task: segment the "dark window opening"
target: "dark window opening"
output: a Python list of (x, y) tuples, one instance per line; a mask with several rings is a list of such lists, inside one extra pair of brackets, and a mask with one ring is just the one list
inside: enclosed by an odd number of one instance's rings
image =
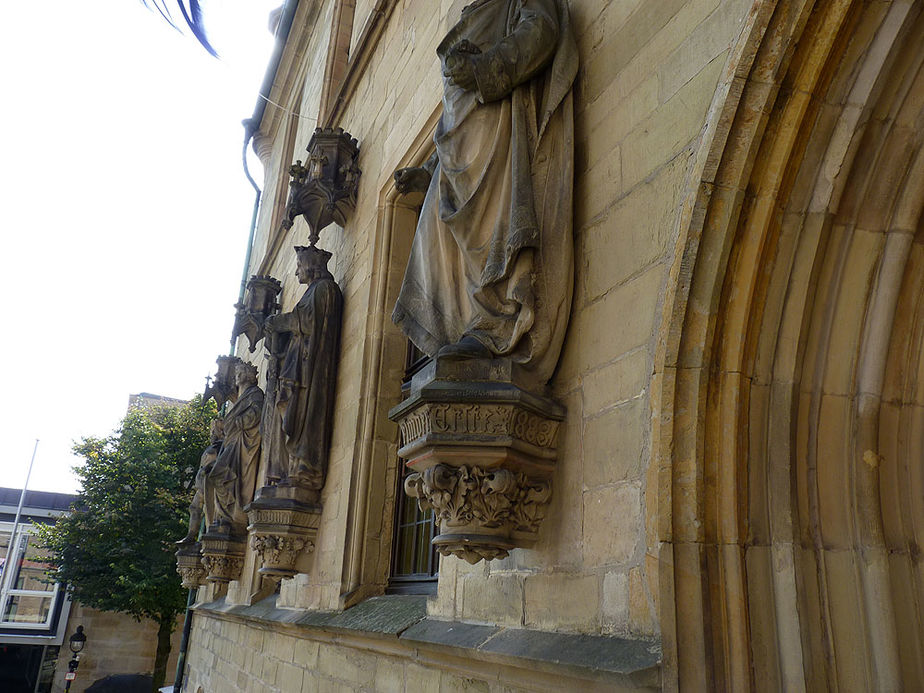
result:
[[(396, 510), (391, 573), (388, 593), (419, 594), (435, 593), (437, 584), (438, 555), (431, 542), (436, 533), (433, 510), (421, 511), (415, 499), (408, 498), (404, 492), (404, 480), (412, 472), (400, 458), (397, 480)], [(412, 377), (431, 360), (408, 340), (401, 394), (407, 398)], [(399, 440), (399, 447), (404, 442)]]

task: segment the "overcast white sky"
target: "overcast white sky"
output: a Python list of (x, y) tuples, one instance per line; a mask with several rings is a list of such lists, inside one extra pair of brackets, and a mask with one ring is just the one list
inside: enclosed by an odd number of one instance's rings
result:
[(40, 441), (29, 489), (75, 492), (71, 442), (84, 436), (109, 434), (124, 414), (129, 394), (145, 391), (186, 399), (201, 390), (218, 354), (227, 353), (254, 197), (240, 165), (244, 118), (251, 116), (272, 47), (266, 16), (282, 0), (215, 0), (205, 5), (210, 35), (223, 60), (211, 59), (190, 35), (180, 35), (136, 0), (5, 2), (0, 18), (0, 126), (4, 142), (0, 181), (3, 238), (0, 249), (0, 302), (7, 306), (0, 338), (0, 367), (5, 375), (0, 393), (0, 486), (22, 487), (36, 438)]

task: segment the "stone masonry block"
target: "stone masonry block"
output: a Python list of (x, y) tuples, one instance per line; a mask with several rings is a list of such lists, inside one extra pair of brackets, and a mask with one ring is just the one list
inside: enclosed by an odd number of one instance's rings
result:
[(608, 85), (615, 74), (624, 68), (641, 50), (677, 13), (688, 0), (662, 0), (658, 2), (640, 2), (635, 11), (625, 20), (620, 29), (607, 36), (584, 64), (582, 84), (583, 98), (590, 102), (596, 99)]
[(553, 483), (554, 491), (537, 544), (532, 551), (524, 552), (524, 558), (532, 569), (547, 569), (550, 565), (558, 568), (575, 569), (581, 564), (582, 510), (583, 424), (580, 391), (575, 391), (560, 399), (566, 407), (568, 413), (560, 432), (559, 455), (560, 463), (556, 470)]
[(545, 630), (570, 630), (586, 632), (594, 630), (597, 626), (599, 615), (598, 577), (594, 575), (579, 575), (563, 573), (532, 575), (525, 580), (526, 626)]
[(581, 232), (579, 243), (583, 268), (578, 276), (584, 286), (580, 294), (587, 300), (594, 300), (667, 254), (675, 236), (674, 219), (684, 191), (688, 165), (688, 157), (677, 157), (660, 169), (650, 180), (634, 189), (619, 201), (603, 210), (603, 216), (595, 223)]
[(600, 47), (605, 37), (618, 30), (644, 0), (627, 0), (623, 2), (606, 3), (603, 8), (576, 6), (571, 7), (573, 29), (579, 44), (594, 50)]
[(629, 573), (629, 607), (630, 629), (633, 633), (644, 635), (654, 635), (657, 630), (657, 620), (651, 597), (648, 592), (646, 579), (642, 570), (638, 568), (632, 568)]
[(651, 375), (651, 355), (647, 349), (641, 348), (617, 359), (613, 363), (600, 367), (583, 379), (583, 412), (586, 417), (593, 417), (611, 408), (615, 405), (624, 403), (636, 398), (648, 389)]
[(440, 672), (436, 670), (411, 663), (406, 666), (406, 691), (432, 691), (439, 690), (440, 682)]
[(462, 619), (485, 622), (508, 626), (521, 626), (523, 621), (523, 578), (518, 575), (494, 575), (487, 577), (476, 575), (465, 575), (462, 580)]
[(574, 224), (576, 229), (581, 229), (610, 205), (627, 188), (623, 185), (622, 166), (622, 158), (619, 146), (615, 147), (591, 169), (576, 174), (574, 206)]
[(660, 106), (651, 116), (626, 138), (621, 146), (623, 183), (627, 190), (648, 177), (663, 164), (669, 161), (701, 133), (706, 114), (713, 97), (718, 79), (725, 62), (725, 52), (712, 60), (690, 80), (669, 100)]
[(276, 672), (276, 685), (280, 690), (287, 691), (302, 691), (302, 668), (292, 664), (280, 664)]
[(661, 66), (659, 73), (661, 89), (660, 98), (662, 102), (667, 101), (705, 65), (717, 56), (732, 47), (737, 40), (748, 11), (753, 4), (753, 0), (725, 0), (700, 24), (690, 33), (686, 39)]
[(267, 643), (271, 649), (269, 650), (273, 657), (282, 662), (289, 663), (294, 662), (294, 653), (296, 642), (296, 638), (280, 633), (273, 633), (271, 643)]
[(650, 341), (654, 329), (659, 292), (666, 270), (657, 264), (624, 284), (611, 290), (599, 300), (576, 312), (572, 319), (581, 333), (585, 373)]
[(487, 682), (475, 679), (458, 676), (447, 672), (443, 672), (440, 679), (439, 693), (490, 693), (490, 687)]
[(588, 170), (594, 168), (599, 161), (607, 156), (629, 132), (646, 119), (658, 107), (658, 78), (653, 74), (629, 93), (617, 99), (612, 92), (605, 92), (601, 98), (589, 105), (577, 118), (576, 128), (585, 134), (586, 140), (584, 144), (576, 143), (585, 153), (577, 164)]
[(629, 618), (629, 591), (627, 574), (622, 572), (607, 572), (603, 577), (601, 612), (601, 625), (604, 632), (609, 634), (618, 633), (622, 634), (628, 632)]
[(319, 642), (303, 639), (297, 639), (295, 645), (293, 655), (293, 663), (304, 668), (313, 668), (317, 666), (318, 655), (319, 651)]
[[(584, 427), (584, 459), (583, 484), (585, 488), (593, 488), (617, 482), (639, 480), (642, 463), (647, 457), (650, 410), (647, 397), (641, 397), (617, 406), (601, 415), (586, 421)], [(591, 527), (591, 531), (598, 531), (599, 527)]]
[(350, 682), (356, 688), (372, 684), (375, 677), (375, 660), (370, 657), (361, 655), (355, 652), (346, 650), (343, 646), (322, 643), (319, 648), (318, 661), (318, 671), (324, 676)]
[(584, 493), (584, 559), (586, 567), (614, 564), (624, 564), (632, 558), (638, 546), (644, 544), (644, 529), (642, 524), (640, 483), (634, 482), (592, 489)]
[(405, 690), (404, 671), (403, 663), (399, 660), (384, 656), (377, 659), (375, 669), (375, 691), (383, 693), (401, 693)]

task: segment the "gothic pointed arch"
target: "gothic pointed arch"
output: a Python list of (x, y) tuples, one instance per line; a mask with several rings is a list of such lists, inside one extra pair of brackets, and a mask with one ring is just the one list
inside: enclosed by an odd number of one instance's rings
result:
[(685, 216), (666, 298), (653, 387), (661, 610), (666, 689), (893, 690), (924, 685), (924, 568), (920, 548), (924, 532), (924, 227), (924, 3), (820, 0), (756, 1), (716, 97), (696, 176), (700, 182)]

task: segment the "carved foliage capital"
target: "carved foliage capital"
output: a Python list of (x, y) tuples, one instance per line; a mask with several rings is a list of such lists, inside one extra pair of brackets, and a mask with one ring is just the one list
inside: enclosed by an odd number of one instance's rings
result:
[(183, 587), (187, 589), (193, 589), (197, 588), (205, 583), (206, 575), (206, 569), (202, 561), (202, 555), (199, 550), (199, 546), (197, 543), (193, 548), (189, 549), (182, 548), (176, 553), (177, 565), (176, 571), (180, 576)]
[[(419, 473), (410, 474), (405, 481), (405, 491), (410, 497), (418, 499), (421, 509), (434, 509), (442, 533), (449, 529), (476, 526), (481, 530), (501, 530), (503, 535), (521, 534), (536, 535), (551, 497), (551, 484), (547, 480), (531, 479), (522, 473), (502, 468), (486, 468), (437, 464)], [(497, 548), (492, 558), (507, 555), (506, 549)], [(437, 545), (444, 555), (455, 551)]]
[(233, 538), (206, 534), (202, 538), (202, 562), (208, 574), (208, 582), (228, 582), (239, 578), (243, 569), (245, 544)]
[(251, 534), (251, 546), (260, 557), (261, 561), (264, 565), (278, 566), (283, 565), (294, 565), (298, 556), (302, 551), (313, 552), (315, 546), (313, 541), (307, 537), (299, 536), (290, 536), (274, 534)]

